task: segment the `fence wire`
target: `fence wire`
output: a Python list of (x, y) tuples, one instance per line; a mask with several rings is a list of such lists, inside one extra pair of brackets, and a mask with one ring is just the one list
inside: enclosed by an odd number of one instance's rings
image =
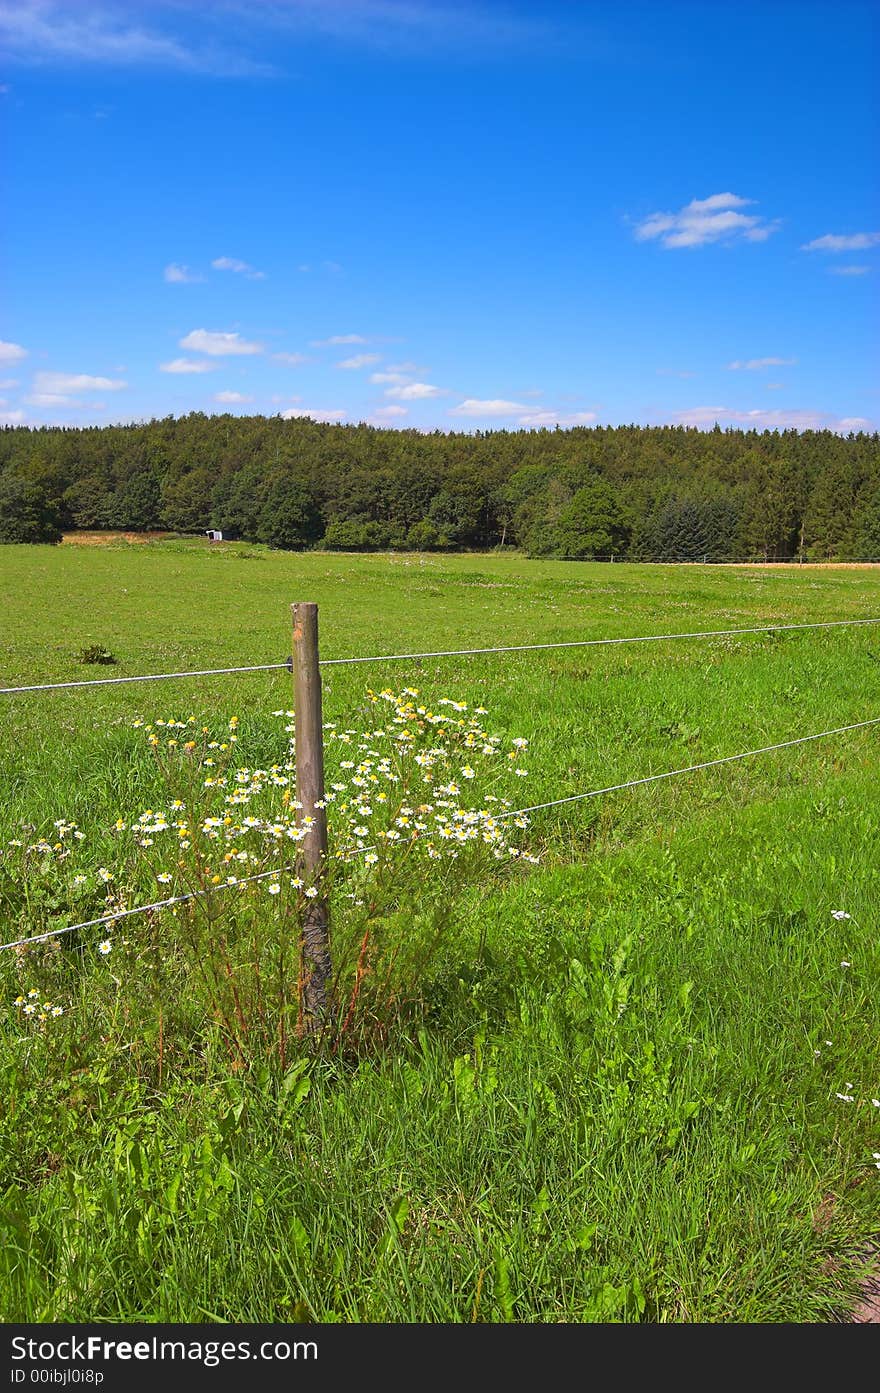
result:
[[(759, 626), (702, 631), (512, 645), (450, 650), (440, 650), (320, 659), (320, 667), (372, 663), (381, 663), (451, 657), (557, 649), (584, 648), (688, 639), (700, 639), (774, 632), (794, 631), (875, 625), (880, 624), (880, 618), (859, 619)], [(0, 688), (0, 695), (127, 684), (141, 682), (286, 669), (292, 671), (292, 659), (281, 662), (233, 667), (59, 682)]]
[[(576, 802), (738, 761), (761, 754), (789, 748), (828, 737), (880, 724), (880, 716), (758, 748), (639, 778), (494, 815), (496, 821), (527, 815), (535, 812)], [(278, 876), (295, 868), (287, 865), (252, 876), (190, 892), (145, 905), (118, 911), (93, 919), (1, 944), (0, 951), (50, 939), (74, 931), (113, 923), (123, 918), (165, 908), (223, 890), (234, 889), (241, 885)]]

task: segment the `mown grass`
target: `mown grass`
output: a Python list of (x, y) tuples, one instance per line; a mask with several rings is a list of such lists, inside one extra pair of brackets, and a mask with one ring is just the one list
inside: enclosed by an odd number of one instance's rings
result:
[[(174, 1049), (152, 1029), (126, 1027), (122, 954), (103, 962), (91, 942), (0, 957), (3, 1193), (0, 1309), (7, 1320), (829, 1321), (851, 1302), (862, 1254), (880, 1227), (878, 1005), (877, 733), (870, 729), (535, 815), (527, 838), (542, 866), (460, 888), (418, 1008), (403, 1014), (380, 1049), (300, 1060), (287, 1070), (235, 1068), (198, 1025), (198, 1000), (169, 980), (168, 1014), (178, 1017)], [(290, 556), (248, 547), (168, 543), (136, 547), (2, 549), (0, 591), (5, 616), (2, 685), (285, 659), (292, 600), (319, 601), (324, 657), (880, 616), (880, 587), (873, 571), (771, 571), (534, 563), (512, 557)], [(880, 632), (860, 628), (325, 669), (325, 717), (354, 722), (365, 686), (410, 686), (488, 706), (490, 727), (529, 738), (525, 805), (877, 716)], [(278, 723), (267, 714), (291, 701), (285, 672), (2, 698), (3, 843), (25, 822), (43, 834), (63, 815), (87, 832), (79, 856), (93, 866), (113, 863), (112, 821), (152, 805), (161, 785), (131, 719), (144, 715), (241, 716), (242, 743), (267, 763), (278, 750)], [(7, 934), (59, 924), (73, 907), (57, 872), (48, 870), (5, 907)], [(66, 991), (63, 1029), (25, 1032), (12, 1000), (32, 980)], [(82, 667), (74, 655), (91, 643), (113, 651), (116, 667)]]

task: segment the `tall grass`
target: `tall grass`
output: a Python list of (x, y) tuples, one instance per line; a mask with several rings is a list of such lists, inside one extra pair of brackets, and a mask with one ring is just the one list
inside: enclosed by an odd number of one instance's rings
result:
[[(405, 873), (381, 917), (392, 942), (434, 933), (435, 949), (385, 1025), (352, 1050), (317, 1050), (292, 1038), (284, 1060), (262, 1049), (230, 1051), (207, 1005), (182, 912), (122, 921), (103, 955), (101, 933), (0, 956), (0, 1224), (0, 1310), (6, 1320), (328, 1321), (825, 1321), (845, 1313), (880, 1220), (878, 1017), (876, 734), (867, 731), (536, 815), (523, 835), (541, 863), (499, 874), (494, 858), (462, 869), (440, 893), (429, 864)], [(513, 558), (301, 557), (177, 545), (93, 550), (4, 549), (0, 563), (10, 620), (3, 683), (82, 677), (74, 653), (92, 641), (120, 657), (115, 673), (283, 659), (288, 600), (318, 599), (325, 655), (699, 628), (870, 615), (880, 598), (873, 572), (770, 573), (526, 563)], [(387, 671), (325, 669), (325, 716), (352, 727), (368, 683), (450, 694), (489, 708), (491, 729), (529, 739), (524, 805), (876, 715), (878, 637), (865, 629), (408, 664)], [(134, 719), (239, 717), (251, 767), (285, 757), (274, 709), (289, 702), (284, 676), (267, 675), (3, 700), (4, 840), (4, 915), (13, 929), (101, 911), (119, 892), (119, 817), (160, 804), (164, 778)], [(190, 924), (197, 935), (229, 933), (230, 913), (255, 928), (278, 896), (264, 895)], [(63, 817), (86, 833), (69, 857), (28, 851)]]

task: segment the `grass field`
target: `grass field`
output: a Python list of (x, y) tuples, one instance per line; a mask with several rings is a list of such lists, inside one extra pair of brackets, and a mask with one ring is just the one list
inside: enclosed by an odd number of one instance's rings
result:
[[(877, 729), (871, 728), (534, 814), (520, 844), (539, 864), (461, 863), (454, 880), (411, 869), (376, 913), (388, 935), (420, 934), (428, 905), (441, 940), (413, 998), (354, 1049), (230, 1059), (174, 940), (185, 925), (165, 915), (130, 919), (101, 956), (98, 930), (0, 955), (1, 1187), (0, 1317), (11, 1320), (828, 1322), (852, 1306), (865, 1255), (880, 1232), (880, 1127)], [(318, 601), (324, 658), (880, 617), (880, 572), (870, 570), (669, 567), (528, 561), (516, 556), (294, 555), (243, 545), (169, 541), (135, 546), (0, 548), (1, 686), (283, 661), (290, 651), (290, 603)], [(330, 667), (324, 673), (324, 719), (361, 730), (366, 688), (416, 689), (430, 708), (444, 697), (487, 709), (486, 730), (527, 740), (527, 777), (504, 785), (517, 808), (880, 716), (880, 626)], [(274, 712), (293, 703), (284, 671), (1, 697), (3, 942), (156, 897), (155, 867), (122, 857), (114, 823), (161, 806), (168, 790), (136, 720), (239, 721), (237, 754), (252, 767), (285, 759), (286, 737)], [(7, 845), (54, 843), (62, 817), (85, 834), (68, 859)], [(269, 936), (283, 926), (281, 894), (238, 916)], [(14, 1001), (31, 991), (65, 1012), (38, 1027)], [(116, 656), (115, 666), (84, 666), (76, 654), (98, 644)], [(226, 935), (234, 905), (202, 930)], [(354, 910), (340, 898), (332, 910), (340, 927)]]

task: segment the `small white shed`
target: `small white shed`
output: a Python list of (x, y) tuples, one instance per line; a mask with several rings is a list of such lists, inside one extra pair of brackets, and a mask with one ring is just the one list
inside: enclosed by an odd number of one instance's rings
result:
[(211, 542), (222, 542), (223, 538), (222, 530), (211, 529), (206, 530), (206, 535)]

